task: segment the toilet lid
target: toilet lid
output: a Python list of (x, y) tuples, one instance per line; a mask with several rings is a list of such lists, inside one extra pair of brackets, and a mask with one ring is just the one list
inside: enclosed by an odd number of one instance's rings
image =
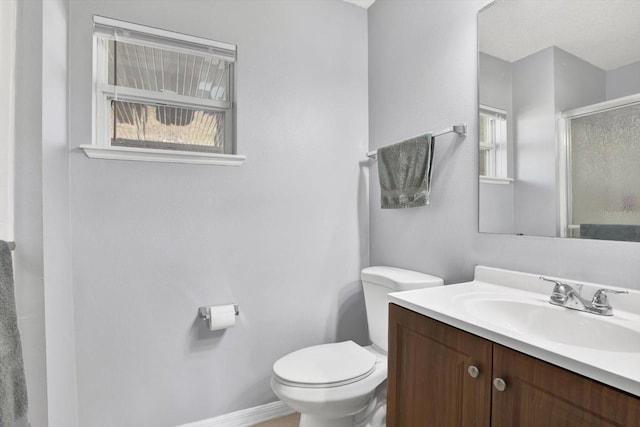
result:
[(376, 356), (352, 341), (346, 341), (338, 343), (326, 344), (305, 348), (291, 353), (276, 361), (273, 367), (274, 373), (282, 383), (301, 387), (334, 387), (355, 382), (369, 375), (375, 369)]

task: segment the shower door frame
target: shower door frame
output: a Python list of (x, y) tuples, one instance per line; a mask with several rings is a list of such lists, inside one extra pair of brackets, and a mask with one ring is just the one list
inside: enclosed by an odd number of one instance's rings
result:
[(572, 200), (572, 183), (571, 134), (571, 120), (577, 118), (605, 112), (612, 110), (631, 106), (636, 104), (640, 104), (640, 93), (632, 95), (618, 98), (570, 110), (560, 113), (557, 126), (558, 142), (558, 201), (559, 211), (558, 224), (560, 237), (572, 237), (570, 230), (580, 227), (569, 223), (569, 219), (573, 217)]

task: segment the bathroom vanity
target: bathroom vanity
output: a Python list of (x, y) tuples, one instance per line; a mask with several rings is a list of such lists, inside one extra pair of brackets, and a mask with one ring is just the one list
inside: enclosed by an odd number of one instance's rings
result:
[[(638, 291), (611, 300), (614, 316), (600, 316), (553, 306), (547, 302), (553, 289), (535, 275), (477, 266), (475, 281), (445, 287), (391, 294), (389, 322), (388, 427), (435, 426), (640, 426), (640, 338), (640, 320), (634, 312), (624, 311), (637, 303)], [(585, 294), (598, 285), (585, 284)]]

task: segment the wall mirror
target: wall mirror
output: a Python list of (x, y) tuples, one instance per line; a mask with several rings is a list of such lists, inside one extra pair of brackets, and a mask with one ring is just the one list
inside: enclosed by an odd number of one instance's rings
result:
[(479, 139), (479, 232), (632, 241), (640, 241), (640, 1), (626, 0), (498, 0), (486, 6), (478, 13)]

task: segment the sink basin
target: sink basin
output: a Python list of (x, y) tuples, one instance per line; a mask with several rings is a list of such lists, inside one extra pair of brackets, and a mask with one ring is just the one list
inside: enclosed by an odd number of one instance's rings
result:
[(620, 324), (625, 322), (613, 317), (595, 315), (552, 305), (545, 301), (521, 299), (512, 299), (501, 296), (483, 296), (468, 294), (459, 299), (468, 313), (479, 320), (504, 329), (560, 344), (611, 352), (623, 352), (636, 353), (640, 352), (640, 328), (633, 329)]

